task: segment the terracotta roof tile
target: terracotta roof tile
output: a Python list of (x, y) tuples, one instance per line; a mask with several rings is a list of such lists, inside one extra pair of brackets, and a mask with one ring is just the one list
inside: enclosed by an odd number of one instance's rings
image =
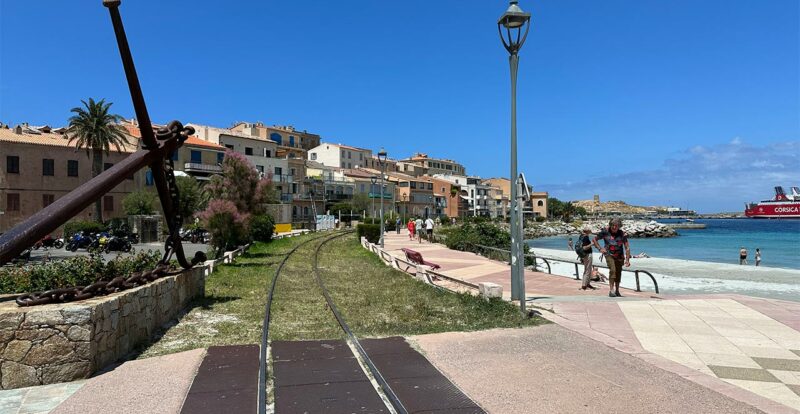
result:
[[(70, 143), (65, 135), (49, 133), (44, 133), (36, 134), (24, 131), (22, 134), (17, 134), (13, 128), (9, 129), (2, 128), (0, 131), (0, 142), (18, 143), (23, 144), (41, 145), (61, 147), (75, 147), (75, 143)], [(128, 138), (130, 145), (123, 145), (123, 152), (135, 152), (138, 148), (139, 141), (137, 137), (129, 137)], [(116, 152), (115, 147), (111, 145), (111, 151)]]

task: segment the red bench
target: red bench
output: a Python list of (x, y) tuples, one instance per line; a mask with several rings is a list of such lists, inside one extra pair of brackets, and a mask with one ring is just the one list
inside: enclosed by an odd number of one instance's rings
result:
[(406, 259), (411, 262), (418, 265), (423, 265), (430, 266), (432, 270), (436, 270), (442, 267), (437, 264), (430, 262), (424, 260), (421, 253), (407, 248), (400, 249), (405, 253)]

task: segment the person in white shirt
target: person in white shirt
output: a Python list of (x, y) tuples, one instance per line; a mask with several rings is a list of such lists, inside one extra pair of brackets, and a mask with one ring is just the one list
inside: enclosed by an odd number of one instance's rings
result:
[(431, 243), (433, 240), (433, 235), (434, 221), (429, 217), (428, 217), (425, 222), (425, 227), (427, 234), (428, 239)]

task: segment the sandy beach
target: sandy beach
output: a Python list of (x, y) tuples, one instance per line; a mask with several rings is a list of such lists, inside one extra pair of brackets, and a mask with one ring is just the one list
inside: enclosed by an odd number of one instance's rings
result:
[[(740, 265), (651, 257), (651, 258), (631, 258), (631, 270), (647, 270), (655, 276), (662, 293), (673, 294), (737, 293), (763, 297), (796, 301), (800, 300), (800, 270), (764, 267), (756, 267), (752, 265)], [(540, 257), (575, 261), (577, 256), (574, 252), (566, 250), (536, 248), (532, 250)], [(575, 269), (573, 264), (550, 261), (552, 273), (574, 278)], [(624, 272), (622, 286), (634, 288), (635, 282), (631, 273)], [(644, 274), (640, 279), (642, 290), (653, 290), (652, 281)], [(599, 254), (594, 252), (594, 263), (599, 263)], [(602, 269), (603, 274), (607, 274), (607, 269)]]

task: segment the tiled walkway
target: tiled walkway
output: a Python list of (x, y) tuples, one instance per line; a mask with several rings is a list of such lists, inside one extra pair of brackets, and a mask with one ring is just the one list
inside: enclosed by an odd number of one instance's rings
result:
[[(606, 284), (596, 291), (579, 291), (580, 282), (573, 279), (525, 270), (526, 290), (529, 303), (553, 312), (543, 312), (543, 316), (563, 326), (618, 350), (641, 358), (660, 368), (676, 373), (699, 384), (768, 412), (800, 412), (800, 303), (733, 295), (673, 296), (623, 290), (624, 298), (607, 298)], [(398, 257), (405, 257), (400, 248), (406, 247), (421, 252), (426, 260), (441, 265), (441, 273), (475, 283), (483, 281), (498, 283), (504, 287), (504, 297), (509, 298), (510, 269), (507, 264), (490, 260), (474, 254), (449, 250), (446, 246), (408, 240), (406, 235), (389, 234), (386, 240), (386, 251)]]

